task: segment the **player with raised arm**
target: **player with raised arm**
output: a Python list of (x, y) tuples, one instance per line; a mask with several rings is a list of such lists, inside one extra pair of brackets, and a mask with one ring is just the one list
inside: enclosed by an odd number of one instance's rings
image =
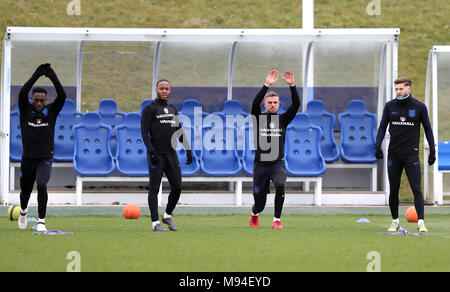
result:
[[(37, 231), (47, 231), (45, 221), (48, 197), (47, 184), (50, 179), (54, 152), (54, 130), (57, 117), (65, 102), (66, 94), (56, 74), (48, 63), (39, 66), (28, 81), (24, 85), (19, 93), (19, 100), (18, 104), (20, 113), (20, 120), (23, 149), (21, 167), (20, 187), (21, 187), (20, 197), (21, 209), (18, 224), (19, 229), (26, 229), (27, 223), (28, 203), (35, 181), (37, 185), (38, 217)], [(47, 89), (40, 87), (33, 87), (30, 105), (29, 100), (29, 92), (38, 79), (44, 75), (51, 80), (56, 90), (57, 95), (55, 101), (46, 105), (47, 97)]]
[[(280, 105), (279, 96), (275, 91), (266, 92), (278, 79), (276, 70), (271, 70), (267, 75), (264, 85), (258, 93), (253, 101), (251, 112), (254, 121), (253, 128), (255, 137), (256, 149), (255, 153), (253, 183), (253, 194), (255, 203), (252, 208), (252, 213), (250, 219), (250, 227), (257, 227), (259, 222), (259, 214), (264, 210), (267, 199), (267, 196), (270, 192), (270, 180), (274, 183), (276, 190), (274, 204), (275, 206), (273, 224), (273, 228), (282, 230), (281, 217), (285, 194), (285, 187), (287, 176), (284, 161), (284, 149), (286, 130), (288, 125), (295, 117), (300, 105), (300, 99), (295, 84), (294, 74), (290, 71), (285, 71), (283, 79), (290, 88), (292, 99), (292, 103), (285, 113), (279, 115), (278, 110)], [(264, 102), (266, 112), (262, 114), (260, 106), (261, 102)]]

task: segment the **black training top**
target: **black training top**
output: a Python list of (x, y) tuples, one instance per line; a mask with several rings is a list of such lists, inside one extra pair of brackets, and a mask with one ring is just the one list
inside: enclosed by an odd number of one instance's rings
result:
[(255, 144), (255, 163), (259, 163), (272, 164), (279, 161), (282, 161), (284, 157), (284, 150), (286, 130), (288, 125), (295, 117), (301, 102), (295, 85), (290, 87), (292, 99), (292, 103), (285, 113), (281, 114), (275, 114), (261, 113), (260, 105), (269, 87), (263, 86), (253, 101), (251, 113), (253, 115)]
[(34, 107), (29, 101), (28, 93), (40, 76), (39, 74), (34, 74), (23, 86), (19, 93), (19, 100), (18, 102), (20, 114), (20, 121), (22, 138), (23, 150), (22, 156), (28, 158), (52, 158), (54, 153), (54, 131), (56, 119), (64, 104), (66, 98), (66, 94), (56, 75), (51, 76), (50, 78), (54, 85), (57, 93), (56, 99), (51, 103), (46, 105), (41, 112), (36, 112)]
[(172, 105), (168, 104), (167, 101), (157, 98), (142, 109), (141, 128), (142, 137), (149, 153), (151, 152), (155, 152), (159, 154), (168, 153), (172, 153), (175, 151), (176, 143), (172, 148), (172, 138), (177, 131), (180, 130), (175, 138), (183, 142), (184, 133), (177, 119), (178, 113), (177, 109)]
[(420, 122), (423, 125), (426, 137), (429, 144), (430, 148), (434, 148), (435, 145), (433, 133), (430, 123), (427, 109), (425, 104), (410, 96), (403, 100), (395, 99), (386, 103), (384, 108), (381, 122), (378, 131), (375, 147), (380, 147), (384, 138), (387, 126), (389, 125), (390, 141), (388, 150), (390, 153), (405, 154), (415, 154), (419, 153), (420, 130)]

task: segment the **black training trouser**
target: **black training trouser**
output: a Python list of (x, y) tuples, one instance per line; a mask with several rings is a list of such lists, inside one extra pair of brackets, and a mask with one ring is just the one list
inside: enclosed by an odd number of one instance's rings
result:
[(255, 203), (252, 208), (252, 212), (255, 214), (260, 213), (264, 210), (267, 199), (267, 196), (270, 192), (270, 180), (274, 183), (276, 191), (274, 203), (275, 207), (274, 214), (274, 218), (280, 218), (281, 216), (285, 195), (285, 187), (287, 176), (285, 166), (283, 161), (278, 161), (273, 164), (267, 164), (255, 162), (254, 166), (253, 185), (253, 194)]
[(39, 218), (44, 219), (46, 215), (47, 201), (48, 201), (47, 184), (49, 180), (51, 175), (52, 163), (52, 159), (42, 159), (28, 158), (22, 157), (21, 165), (20, 180), (20, 184), (21, 190), (20, 195), (21, 209), (24, 210), (27, 208), (31, 193), (33, 189), (34, 184), (36, 181), (38, 194), (37, 196), (38, 206), (38, 214)]
[(399, 191), (402, 172), (404, 168), (410, 185), (410, 186), (414, 196), (414, 203), (416, 211), (418, 215), (418, 219), (424, 219), (424, 200), (421, 188), (421, 168), (419, 156), (418, 154), (400, 154), (388, 153), (388, 173), (390, 188), (389, 205), (393, 219), (398, 218), (399, 196)]
[(166, 154), (158, 154), (159, 158), (159, 163), (156, 165), (152, 165), (151, 162), (150, 155), (147, 155), (148, 159), (149, 177), (149, 185), (148, 202), (152, 221), (157, 221), (159, 217), (158, 212), (158, 198), (157, 198), (159, 191), (163, 174), (165, 173), (170, 185), (171, 190), (169, 194), (168, 201), (166, 208), (166, 213), (170, 215), (175, 208), (181, 194), (182, 182), (182, 176), (178, 158), (176, 152)]

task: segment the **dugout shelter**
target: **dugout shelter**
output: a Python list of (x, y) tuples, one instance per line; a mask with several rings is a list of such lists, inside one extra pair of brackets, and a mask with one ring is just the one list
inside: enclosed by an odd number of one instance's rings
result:
[[(115, 100), (118, 112), (126, 114), (140, 112), (142, 104), (155, 97), (156, 81), (162, 77), (172, 82), (170, 102), (182, 111), (185, 100), (196, 100), (205, 116), (223, 111), (226, 101), (239, 101), (242, 112), (248, 112), (253, 98), (261, 87), (268, 71), (274, 68), (281, 73), (288, 69), (294, 72), (301, 101), (299, 113), (305, 112), (310, 101), (321, 101), (325, 110), (337, 118), (332, 134), (339, 143), (342, 129), (337, 121), (340, 113), (346, 113), (352, 100), (363, 101), (367, 112), (375, 115), (379, 124), (385, 102), (395, 97), (393, 83), (397, 76), (399, 29), (165, 29), (8, 27), (4, 36), (2, 66), (0, 138), (0, 201), (5, 204), (19, 201), (18, 182), (20, 162), (11, 158), (13, 134), (17, 129), (11, 128), (19, 90), (40, 63), (51, 63), (67, 93), (67, 98), (72, 100), (78, 113), (99, 112), (103, 100)], [(286, 204), (388, 204), (387, 168), (385, 162), (361, 161), (350, 162), (339, 159), (326, 163), (326, 173), (320, 175), (321, 185), (316, 184), (312, 193), (309, 184), (316, 180), (291, 178), (294, 184), (286, 199)], [(49, 203), (70, 204), (102, 203), (135, 201), (146, 202), (146, 194), (100, 193), (91, 192), (85, 196), (82, 185), (73, 169), (73, 162), (55, 162), (49, 189)], [(221, 194), (183, 194), (180, 202), (187, 204), (252, 204), (251, 192), (245, 192), (245, 184), (251, 184), (251, 177), (243, 171), (231, 177), (214, 177), (202, 174), (184, 177), (184, 182), (228, 182), (234, 192)], [(123, 177), (116, 172), (101, 179), (92, 179), (91, 183), (101, 185), (118, 181), (145, 183), (149, 179), (144, 176)], [(283, 108), (288, 108), (290, 101), (290, 92), (280, 79), (272, 89), (279, 93)], [(49, 88), (49, 103), (55, 96), (51, 83), (43, 78), (36, 84)], [(383, 144), (384, 151), (389, 142), (388, 133)], [(165, 197), (162, 191), (160, 199), (164, 203)], [(318, 191), (322, 197), (317, 200)]]
[[(450, 114), (450, 46), (433, 46), (429, 53), (426, 80), (425, 102), (428, 108), (433, 131), (436, 142), (436, 163), (432, 166), (424, 165), (424, 193), (425, 199), (439, 205), (449, 204), (450, 186), (450, 124), (447, 119)], [(424, 161), (428, 161), (429, 149), (428, 143), (424, 137)]]

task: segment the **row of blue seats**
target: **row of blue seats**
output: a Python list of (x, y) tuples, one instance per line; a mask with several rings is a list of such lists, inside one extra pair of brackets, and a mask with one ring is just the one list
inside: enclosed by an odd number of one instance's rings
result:
[[(67, 162), (72, 161), (73, 157), (74, 141), (72, 130), (73, 126), (81, 122), (84, 114), (77, 111), (74, 101), (70, 99), (66, 99), (65, 103), (56, 121), (55, 130), (55, 141), (54, 161), (61, 162)], [(20, 126), (20, 115), (17, 104), (16, 107), (10, 114), (10, 130), (11, 134), (10, 145), (10, 160), (14, 162), (21, 161), (22, 153), (22, 141)], [(98, 110), (96, 111), (101, 117), (102, 122), (114, 128), (116, 126), (124, 123), (127, 114), (118, 110), (116, 101), (112, 99), (105, 99), (100, 102)], [(114, 154), (116, 150), (115, 134), (113, 132), (111, 148)], [(142, 108), (152, 100), (145, 100), (141, 104)]]
[[(375, 143), (375, 134), (377, 122), (376, 115), (367, 111), (365, 103), (359, 100), (350, 101), (346, 112), (338, 114), (339, 127), (341, 131), (339, 147), (338, 147), (334, 137), (334, 132), (336, 121), (335, 115), (326, 111), (323, 104), (319, 99), (308, 102), (305, 113), (309, 114), (311, 122), (315, 125), (321, 128), (322, 132), (320, 139), (320, 149), (326, 163), (332, 163), (340, 158), (344, 161), (350, 163), (374, 163), (376, 160), (373, 153), (373, 147)], [(450, 141), (440, 141), (438, 144), (439, 164), (438, 166), (439, 170), (450, 170)], [(214, 114), (221, 115), (223, 120), (225, 115), (240, 115), (245, 116), (249, 113), (242, 109), (245, 106), (236, 100), (231, 100), (224, 103), (222, 111)], [(190, 99), (185, 101), (182, 105), (181, 113), (188, 116), (192, 119), (194, 115), (194, 109), (202, 106), (198, 101)], [(286, 97), (281, 104), (279, 112), (281, 114), (286, 110), (283, 106), (283, 102), (288, 105), (289, 101)], [(201, 117), (205, 118), (209, 114), (201, 111)]]
[[(340, 150), (334, 137), (334, 131), (336, 123), (336, 116), (326, 111), (323, 102), (319, 100), (309, 101), (305, 113), (309, 114), (311, 122), (315, 125), (321, 128), (322, 132), (320, 139), (320, 150), (326, 162), (330, 163), (342, 158), (343, 161), (351, 163), (372, 163), (376, 161), (373, 151), (375, 142), (375, 134), (377, 122), (376, 115), (367, 111), (364, 101), (360, 100), (354, 100), (350, 102), (347, 111), (338, 115), (339, 126), (341, 130), (340, 143)], [(200, 114), (203, 119), (211, 115), (220, 115), (225, 123), (225, 115), (240, 115), (245, 116), (249, 114), (242, 109), (241, 103), (236, 100), (229, 100), (224, 103), (224, 108), (221, 112), (209, 114), (204, 112), (196, 112), (195, 109), (201, 108), (201, 104), (197, 100), (190, 99), (184, 101), (180, 114), (187, 116), (191, 119), (191, 124), (195, 124), (193, 120), (195, 114)], [(286, 110), (281, 108), (280, 114)]]
[[(227, 111), (234, 108), (241, 112), (242, 109), (243, 114), (246, 115), (250, 112), (250, 108), (248, 104), (239, 102), (238, 100), (234, 100), (230, 103), (224, 102), (217, 102), (206, 105), (202, 104), (195, 99), (187, 99), (180, 103), (172, 103), (177, 109), (179, 111), (188, 107), (192, 105), (192, 106), (201, 107), (203, 112), (211, 113)], [(291, 103), (291, 97), (283, 97), (283, 95), (280, 99), (280, 105), (279, 112), (280, 114), (284, 113)], [(152, 99), (148, 99), (143, 101), (144, 105)], [(262, 103), (261, 105), (261, 109), (264, 110)], [(141, 106), (142, 109), (142, 103)]]
[[(321, 129), (320, 144), (320, 151), (326, 163), (331, 163), (341, 158), (343, 161), (351, 163), (372, 163), (376, 161), (374, 154), (375, 134), (377, 122), (376, 115), (367, 111), (364, 101), (358, 100), (354, 100), (349, 103), (347, 111), (339, 114), (338, 119), (341, 131), (340, 140), (340, 148), (337, 144), (334, 135), (334, 131), (336, 123), (336, 119), (335, 115), (326, 111), (323, 102), (319, 100), (309, 101), (305, 113), (309, 115), (311, 123)], [(233, 104), (234, 110), (227, 109), (222, 112), (210, 114), (208, 117), (215, 115), (221, 116), (224, 124), (231, 127), (239, 127), (239, 124), (226, 124), (225, 115), (244, 115), (238, 106), (238, 101)], [(192, 125), (194, 112), (181, 110), (181, 113), (191, 118)], [(201, 113), (204, 119), (206, 118), (205, 113)], [(251, 118), (245, 121), (251, 123)]]
[[(75, 103), (71, 99), (67, 99), (56, 121), (55, 130), (55, 151), (54, 160), (60, 162), (65, 162), (72, 161), (73, 157), (73, 151), (74, 141), (72, 131), (73, 126), (81, 122), (83, 114), (76, 111)], [(10, 114), (10, 160), (14, 162), (20, 162), (22, 158), (23, 147), (22, 144), (22, 138), (20, 122), (20, 113), (17, 104), (16, 107)]]
[[(349, 109), (347, 113), (342, 113), (339, 118), (342, 130), (348, 128), (349, 135), (345, 135), (344, 130), (341, 134), (341, 142), (342, 156), (343, 160), (350, 162), (374, 162), (373, 149), (374, 137), (373, 139), (376, 123), (376, 117), (372, 114), (366, 112), (364, 102), (360, 101), (352, 101), (349, 105)], [(67, 99), (66, 103), (57, 120), (57, 124), (55, 128), (55, 161), (73, 161), (74, 145), (75, 140), (72, 133), (72, 127), (81, 121), (82, 114), (76, 111), (73, 101)], [(323, 104), (319, 101), (312, 101), (308, 104), (307, 111), (312, 123), (321, 128), (321, 135), (319, 139), (320, 145), (320, 155), (324, 158), (326, 162), (331, 162), (339, 159), (339, 150), (336, 144), (333, 133), (335, 121), (334, 115), (324, 111)], [(21, 149), (20, 132), (17, 113), (11, 112), (11, 121), (11, 160), (20, 161), (21, 155), (17, 149)], [(119, 125), (117, 121), (117, 106), (110, 100), (106, 100), (97, 112), (101, 117), (101, 122), (108, 124), (113, 127)], [(229, 101), (229, 107), (224, 109), (227, 114), (234, 113), (242, 114), (234, 101)], [(252, 171), (252, 167), (244, 168), (248, 174)], [(113, 138), (111, 145), (116, 143), (117, 138)], [(109, 111), (105, 110), (105, 104), (109, 105)], [(116, 153), (114, 145), (112, 153), (114, 157)], [(243, 160), (242, 152), (237, 156)], [(188, 109), (195, 107), (195, 101), (191, 107), (187, 106)], [(115, 137), (116, 131), (112, 131), (112, 136)], [(199, 157), (199, 151), (195, 152)], [(16, 115), (14, 120), (12, 115)], [(121, 124), (125, 124), (122, 119)], [(182, 114), (187, 114), (181, 111)], [(253, 159), (246, 159), (249, 161)]]
[[(65, 104), (58, 117), (55, 129), (55, 153), (54, 160), (60, 162), (71, 161), (73, 152), (73, 138), (71, 134), (72, 128), (76, 124), (80, 123), (83, 113), (76, 111), (75, 103), (70, 99), (66, 99)], [(20, 115), (17, 104), (16, 107), (10, 114), (10, 131), (11, 135), (10, 150), (10, 160), (14, 162), (21, 161), (22, 153), (22, 141), (20, 126)], [(96, 111), (101, 117), (102, 122), (114, 128), (116, 126), (124, 123), (127, 113), (118, 110), (116, 101), (112, 99), (104, 99), (100, 101), (98, 110)], [(184, 112), (179, 112), (188, 116), (193, 116), (195, 107), (202, 107), (198, 100), (190, 99), (184, 101), (183, 106)], [(224, 108), (225, 112), (234, 112), (236, 108), (241, 106), (239, 101), (230, 101), (225, 103)], [(111, 147), (114, 154), (116, 152), (115, 133), (113, 132)], [(141, 102), (141, 109), (137, 112), (140, 113), (145, 106), (153, 100), (147, 99)], [(246, 116), (249, 113), (239, 111)], [(207, 115), (205, 112), (203, 116)]]
[[(131, 113), (126, 116), (125, 123), (116, 127), (117, 145), (117, 152), (114, 158), (110, 150), (111, 135), (112, 131), (111, 127), (101, 122), (100, 116), (96, 113), (88, 113), (84, 115), (82, 123), (74, 126), (73, 133), (75, 140), (75, 147), (73, 159), (75, 172), (82, 176), (107, 176), (115, 171), (126, 176), (148, 176), (146, 148), (142, 140), (140, 129), (140, 115), (136, 113)], [(299, 114), (292, 125), (288, 127), (285, 161), (288, 174), (294, 176), (317, 176), (323, 174), (326, 169), (325, 162), (320, 154), (319, 143), (321, 129), (312, 125), (307, 114)], [(223, 136), (221, 140), (218, 136), (213, 147), (201, 149), (199, 157), (193, 150), (193, 164), (186, 165), (186, 151), (180, 144), (176, 151), (183, 176), (191, 176), (201, 173), (211, 176), (232, 176), (244, 173), (249, 175), (253, 174), (254, 151), (249, 147), (243, 150), (243, 156), (241, 161), (236, 149), (226, 149), (226, 142)], [(248, 126), (245, 131), (249, 134), (253, 131)]]

